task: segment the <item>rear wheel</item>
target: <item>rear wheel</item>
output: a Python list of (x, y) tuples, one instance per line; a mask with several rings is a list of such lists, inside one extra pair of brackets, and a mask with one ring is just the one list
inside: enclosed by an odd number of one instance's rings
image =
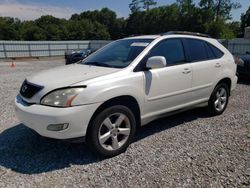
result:
[(93, 120), (90, 124), (89, 130), (87, 134), (87, 143), (94, 152), (103, 156), (107, 157), (111, 157), (119, 154), (125, 151), (133, 139), (135, 132), (136, 127), (136, 123), (134, 115), (130, 109), (124, 106), (119, 105), (113, 106), (106, 109), (98, 114)]
[(208, 110), (211, 115), (218, 115), (222, 114), (225, 110), (227, 106), (229, 98), (229, 89), (227, 85), (228, 84), (223, 83), (219, 83), (215, 88), (211, 96), (210, 97), (208, 105)]

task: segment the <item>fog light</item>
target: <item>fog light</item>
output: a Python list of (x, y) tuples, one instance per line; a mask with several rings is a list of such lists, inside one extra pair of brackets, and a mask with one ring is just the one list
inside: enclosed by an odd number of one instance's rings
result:
[(67, 129), (69, 125), (68, 123), (64, 123), (62, 124), (51, 124), (47, 126), (47, 130), (52, 131), (59, 131)]

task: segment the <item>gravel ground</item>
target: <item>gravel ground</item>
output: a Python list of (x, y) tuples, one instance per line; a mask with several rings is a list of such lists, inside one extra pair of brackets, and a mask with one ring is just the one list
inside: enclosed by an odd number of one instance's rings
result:
[(10, 63), (0, 62), (0, 148), (0, 187), (108, 187), (250, 187), (250, 80), (241, 81), (237, 86), (237, 90), (233, 94), (227, 109), (223, 115), (215, 117), (208, 117), (204, 109), (197, 109), (155, 121), (137, 131), (136, 139), (125, 153), (110, 159), (102, 159), (92, 155), (84, 144), (76, 144), (44, 138), (19, 123), (14, 114), (13, 101), (24, 78), (34, 72), (63, 64), (62, 60), (52, 61), (18, 62), (15, 68), (9, 67)]

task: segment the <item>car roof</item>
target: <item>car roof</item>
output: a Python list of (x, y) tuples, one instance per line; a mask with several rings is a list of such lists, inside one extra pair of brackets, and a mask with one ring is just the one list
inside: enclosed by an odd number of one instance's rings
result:
[(159, 35), (143, 35), (139, 36), (132, 36), (125, 38), (128, 39), (155, 39), (161, 36)]
[(156, 35), (148, 35), (136, 36), (132, 36), (125, 39), (155, 39), (161, 37), (165, 38), (170, 37), (181, 37), (198, 38), (202, 39), (207, 38), (207, 39), (212, 37), (208, 36), (210, 35), (205, 34), (192, 32), (184, 31), (170, 31), (168, 32)]

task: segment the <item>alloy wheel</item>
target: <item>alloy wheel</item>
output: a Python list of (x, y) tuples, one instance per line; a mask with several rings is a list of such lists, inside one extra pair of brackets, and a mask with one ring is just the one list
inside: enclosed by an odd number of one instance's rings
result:
[(102, 122), (102, 123), (99, 129), (98, 138), (100, 144), (104, 149), (112, 151), (116, 150), (120, 148), (125, 144), (128, 139), (131, 132), (131, 127), (129, 119), (125, 114), (121, 113), (115, 113), (110, 115)]
[(215, 107), (218, 112), (223, 111), (226, 105), (227, 101), (227, 92), (225, 88), (221, 87), (221, 89), (220, 87), (216, 93), (215, 101), (214, 103)]

